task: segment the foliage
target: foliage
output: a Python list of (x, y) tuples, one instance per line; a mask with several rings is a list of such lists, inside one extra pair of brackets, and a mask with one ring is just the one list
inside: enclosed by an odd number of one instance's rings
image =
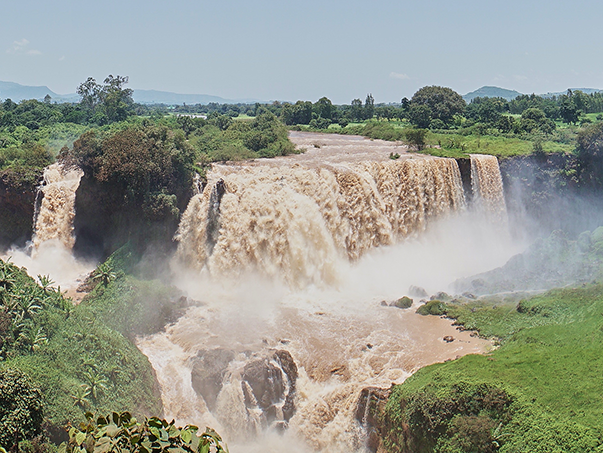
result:
[[(60, 290), (53, 288), (48, 278), (39, 278), (45, 286), (40, 286), (22, 270), (9, 263), (0, 261), (0, 349), (2, 360), (0, 369), (16, 369), (29, 376), (43, 395), (44, 422), (53, 436), (58, 436), (67, 421), (81, 419), (84, 410), (92, 409), (107, 410), (111, 407), (122, 410), (135, 408), (137, 412), (147, 413), (160, 410), (160, 406), (151, 367), (146, 357), (121, 334), (107, 325), (103, 316), (99, 316), (100, 310), (91, 310), (92, 301), (75, 306), (61, 294)], [(124, 303), (115, 319), (130, 319), (128, 308)], [(110, 282), (105, 290), (109, 291), (116, 282)]]
[(98, 417), (95, 421), (93, 413), (86, 413), (87, 423), (81, 423), (79, 429), (73, 426), (69, 431), (69, 441), (59, 446), (59, 453), (158, 453), (162, 452), (179, 453), (192, 453), (227, 452), (226, 447), (222, 445), (222, 439), (214, 430), (207, 428), (205, 432), (198, 434), (199, 430), (195, 425), (189, 425), (177, 428), (174, 421), (168, 422), (157, 417), (145, 418), (141, 424), (128, 412), (113, 412), (105, 417)]
[(12, 369), (0, 369), (0, 448), (13, 449), (21, 440), (32, 438), (40, 434), (42, 429), (43, 413), (43, 403), (41, 391), (33, 385), (28, 377), (20, 371)]
[(411, 105), (421, 105), (429, 107), (431, 118), (440, 120), (447, 125), (451, 124), (455, 115), (464, 113), (466, 104), (462, 97), (452, 89), (438, 86), (426, 86), (417, 91), (413, 96), (411, 100)]
[(80, 104), (83, 106), (94, 123), (102, 125), (125, 120), (129, 115), (133, 114), (133, 101), (132, 96), (134, 90), (122, 87), (128, 83), (128, 77), (109, 75), (104, 81), (104, 85), (98, 84), (94, 78), (90, 77), (77, 87), (77, 94), (81, 96)]
[(587, 186), (599, 188), (603, 187), (603, 122), (598, 122), (583, 129), (578, 133), (577, 140), (578, 144), (577, 148), (578, 154), (579, 169), (582, 183)]
[(164, 126), (150, 126), (130, 126), (104, 136), (93, 130), (88, 132), (75, 142), (70, 155), (84, 171), (86, 176), (95, 180), (108, 194), (107, 202), (115, 201), (116, 209), (133, 209), (149, 219), (160, 219), (170, 220), (178, 217), (178, 206), (191, 187), (194, 170), (194, 150), (185, 140), (183, 133), (173, 132)]
[(425, 139), (428, 131), (425, 129), (412, 128), (404, 129), (404, 134), (407, 142), (409, 146), (414, 147), (418, 151), (422, 150), (425, 145)]

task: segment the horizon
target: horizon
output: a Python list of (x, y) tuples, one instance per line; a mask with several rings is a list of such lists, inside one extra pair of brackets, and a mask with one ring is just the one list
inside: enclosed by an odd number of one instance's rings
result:
[[(272, 99), (256, 100), (248, 98), (242, 99), (227, 99), (211, 93), (185, 93), (153, 89), (141, 89), (133, 87), (128, 83), (128, 87), (135, 91), (155, 92), (181, 96), (201, 96), (221, 98), (225, 104), (232, 103), (252, 103), (256, 102), (265, 103), (275, 102), (290, 103), (294, 103), (300, 100), (305, 101), (312, 101), (316, 102), (319, 99)], [(561, 94), (570, 90), (574, 91), (581, 90), (592, 90), (603, 91), (603, 89), (592, 87), (583, 87), (571, 86), (559, 91), (548, 91), (540, 90), (536, 92), (528, 93), (523, 93), (514, 89), (491, 85), (484, 85), (464, 93), (458, 93), (463, 97), (485, 88), (501, 89), (507, 91), (514, 91), (519, 93), (519, 95), (530, 95), (534, 94), (540, 96), (554, 94)], [(25, 85), (18, 82), (4, 80), (0, 80), (0, 83), (16, 84), (24, 88), (45, 88), (62, 98), (77, 96), (75, 90), (70, 93), (59, 93), (47, 85)], [(376, 99), (375, 104), (395, 104), (400, 102), (400, 100), (392, 100), (384, 101)], [(334, 104), (338, 105), (348, 105), (344, 102)], [(0, 91), (0, 101), (4, 100)], [(140, 103), (148, 103), (146, 100)], [(65, 103), (65, 100), (60, 101)], [(325, 96), (330, 99), (328, 95)]]
[(101, 82), (108, 74), (130, 76), (130, 88), (188, 94), (200, 93), (230, 99), (294, 100), (327, 97), (339, 105), (372, 93), (377, 102), (397, 102), (427, 85), (447, 86), (462, 94), (483, 86), (504, 86), (522, 93), (559, 92), (570, 86), (603, 87), (603, 63), (594, 58), (601, 44), (597, 21), (603, 11), (603, 6), (582, 0), (574, 3), (511, 0), (503, 4), (485, 4), (476, 0), (409, 2), (382, 1), (369, 4), (357, 0), (322, 2), (315, 0), (282, 3), (275, 0), (208, 2), (191, 3), (181, 0), (172, 3), (108, 0), (102, 9), (73, 0), (60, 0), (51, 4), (36, 0), (4, 5), (5, 17), (10, 18), (0, 32), (0, 79), (31, 86), (45, 86), (59, 94), (71, 93), (90, 76)]

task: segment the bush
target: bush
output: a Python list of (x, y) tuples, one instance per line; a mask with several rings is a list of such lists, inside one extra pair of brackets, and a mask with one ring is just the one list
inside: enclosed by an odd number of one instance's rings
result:
[(27, 376), (18, 370), (12, 369), (5, 369), (0, 371), (0, 446), (11, 450), (22, 440), (33, 438), (41, 433), (41, 429), (43, 418), (43, 401), (41, 391), (33, 385)]
[(419, 151), (423, 149), (425, 145), (425, 140), (427, 133), (427, 129), (410, 128), (406, 128), (404, 132), (407, 144), (412, 147)]
[(431, 300), (423, 305), (417, 309), (416, 313), (423, 315), (438, 315), (438, 316), (446, 314), (448, 309), (445, 303), (439, 300)]

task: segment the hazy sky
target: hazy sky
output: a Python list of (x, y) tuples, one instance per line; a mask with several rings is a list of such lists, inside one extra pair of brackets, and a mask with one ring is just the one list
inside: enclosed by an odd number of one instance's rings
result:
[(101, 81), (109, 74), (130, 76), (130, 88), (217, 95), (229, 99), (251, 98), (265, 100), (316, 100), (325, 95), (338, 104), (373, 93), (376, 102), (393, 102), (412, 95), (420, 86), (435, 85), (448, 86), (462, 94), (489, 84), (528, 93), (564, 90), (569, 87), (603, 88), (603, 35), (601, 27), (603, 1), (469, 0), (365, 1), (349, 0), (173, 0), (169, 1), (147, 0), (2, 0), (0, 7), (0, 80), (30, 85), (45, 85), (59, 94), (72, 93), (89, 75)]

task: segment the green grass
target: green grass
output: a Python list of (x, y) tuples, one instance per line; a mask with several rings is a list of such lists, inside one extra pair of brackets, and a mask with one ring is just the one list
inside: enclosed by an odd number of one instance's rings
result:
[[(466, 157), (470, 154), (488, 154), (496, 156), (500, 158), (531, 154), (534, 150), (533, 145), (533, 141), (519, 138), (510, 137), (485, 135), (481, 136), (474, 135), (446, 134), (431, 132), (427, 135), (427, 144), (432, 147), (423, 150), (423, 153), (429, 154), (441, 157), (451, 157), (455, 158)], [(550, 140), (544, 140), (542, 143), (544, 152), (549, 153), (558, 153), (571, 152), (574, 148), (574, 144), (566, 144), (560, 143)]]
[[(500, 448), (491, 451), (512, 452), (518, 451), (559, 452), (568, 451), (585, 452), (603, 451), (603, 395), (601, 381), (603, 372), (603, 284), (594, 284), (586, 287), (555, 290), (516, 304), (482, 301), (474, 301), (467, 303), (447, 304), (447, 314), (468, 328), (477, 330), (484, 336), (497, 338), (501, 346), (488, 355), (470, 355), (457, 360), (424, 368), (396, 388), (386, 410), (386, 440), (392, 452), (404, 445), (423, 451), (472, 451), (457, 435), (461, 426), (466, 431), (464, 439), (479, 439), (479, 433), (500, 444)], [(458, 403), (469, 394), (485, 386), (489, 393), (502, 392), (508, 405), (494, 409), (479, 398), (471, 408)], [(435, 421), (439, 428), (429, 431), (426, 423)], [(443, 407), (454, 408), (447, 415), (441, 411)]]

